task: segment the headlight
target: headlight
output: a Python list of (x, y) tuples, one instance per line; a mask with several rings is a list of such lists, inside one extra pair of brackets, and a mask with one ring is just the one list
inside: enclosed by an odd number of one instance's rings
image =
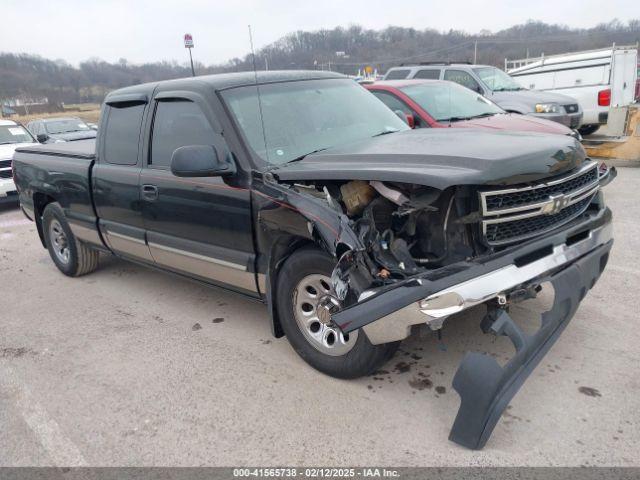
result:
[(559, 105), (555, 103), (546, 103), (544, 104), (536, 104), (535, 107), (535, 112), (538, 113), (558, 113), (559, 111)]

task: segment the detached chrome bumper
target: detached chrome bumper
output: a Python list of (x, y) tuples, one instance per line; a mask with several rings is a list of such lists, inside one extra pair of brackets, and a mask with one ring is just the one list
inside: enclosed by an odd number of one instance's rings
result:
[(392, 285), (362, 292), (357, 303), (332, 315), (332, 320), (345, 334), (362, 328), (372, 344), (379, 344), (402, 340), (408, 336), (413, 325), (426, 324), (435, 329), (440, 328), (445, 319), (451, 315), (509, 293), (514, 290), (534, 284), (550, 274), (567, 267), (574, 261), (610, 241), (612, 237), (611, 211), (605, 207), (601, 197), (602, 193), (598, 193), (594, 202), (600, 204), (601, 209), (589, 211), (555, 233), (505, 250), (484, 258), (461, 262), (437, 269)]
[[(569, 245), (563, 244), (553, 247), (549, 254), (521, 266), (512, 264), (442, 290), (363, 327), (371, 343), (378, 344), (402, 340), (409, 335), (411, 326), (425, 323), (435, 329), (439, 328), (447, 317), (506, 294), (518, 287), (529, 284), (551, 272), (567, 265), (598, 247), (612, 240), (612, 227), (610, 223), (589, 232), (587, 237)], [(363, 296), (369, 293), (364, 291)]]
[[(360, 302), (333, 315), (332, 319), (345, 333), (362, 328), (372, 343), (377, 344), (401, 340), (409, 335), (412, 325), (426, 323), (433, 328), (439, 328), (447, 317), (498, 297), (497, 307), (490, 309), (480, 325), (484, 333), (507, 336), (515, 348), (515, 355), (502, 367), (491, 355), (472, 352), (466, 354), (455, 375), (452, 385), (461, 398), (461, 404), (448, 439), (471, 449), (480, 449), (485, 445), (506, 406), (558, 338), (577, 310), (581, 301), (598, 280), (607, 263), (612, 244), (611, 212), (603, 204), (601, 196), (595, 200), (602, 207), (596, 211), (590, 211), (560, 232), (474, 262), (462, 262), (419, 276), (377, 292), (364, 292)], [(550, 282), (554, 290), (554, 301), (550, 310), (542, 313), (540, 327), (533, 333), (524, 332), (510, 317), (507, 309), (499, 308), (501, 300), (522, 289), (527, 293), (533, 285)]]

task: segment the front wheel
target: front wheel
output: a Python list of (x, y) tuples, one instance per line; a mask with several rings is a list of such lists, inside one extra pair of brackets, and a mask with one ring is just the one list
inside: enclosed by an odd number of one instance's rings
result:
[(374, 345), (370, 343), (365, 333), (359, 330), (345, 335), (335, 326), (327, 322), (324, 316), (317, 313), (324, 303), (337, 302), (333, 293), (330, 278), (335, 262), (329, 255), (317, 249), (305, 248), (295, 252), (285, 263), (278, 276), (276, 298), (281, 325), (292, 347), (306, 362), (316, 369), (328, 375), (339, 378), (354, 378), (371, 374), (392, 356), (399, 346), (399, 342), (380, 345)]

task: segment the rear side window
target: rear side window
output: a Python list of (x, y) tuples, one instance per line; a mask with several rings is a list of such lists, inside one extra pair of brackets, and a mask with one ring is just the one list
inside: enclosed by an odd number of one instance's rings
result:
[(189, 101), (169, 101), (165, 100), (158, 102), (154, 119), (151, 148), (150, 164), (157, 167), (169, 167), (173, 153), (179, 147), (190, 145), (214, 145), (216, 135), (204, 114), (198, 105)]
[(137, 165), (139, 141), (142, 120), (145, 104), (116, 104), (110, 106), (104, 136), (104, 159), (107, 163), (121, 165)]
[(388, 72), (384, 78), (386, 79), (384, 80), (389, 80), (406, 79), (410, 71), (409, 69), (400, 69), (396, 70), (392, 70)]
[(462, 70), (457, 70), (449, 69), (446, 70), (443, 78), (446, 80), (452, 81), (470, 89), (479, 93), (483, 93), (478, 83), (472, 76), (472, 75)]
[(385, 104), (389, 108), (394, 111), (399, 110), (405, 113), (412, 113), (406, 104), (392, 94), (386, 92), (382, 92), (377, 90), (370, 91)]
[(438, 69), (424, 69), (418, 71), (413, 78), (418, 79), (431, 79), (435, 80), (439, 79), (440, 75), (440, 70)]

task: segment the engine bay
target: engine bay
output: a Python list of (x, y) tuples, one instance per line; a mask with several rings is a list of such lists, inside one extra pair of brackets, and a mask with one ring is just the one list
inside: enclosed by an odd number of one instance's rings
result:
[[(366, 289), (384, 285), (476, 256), (488, 250), (476, 239), (474, 214), (470, 214), (473, 206), (474, 192), (471, 187), (452, 187), (443, 191), (421, 185), (374, 181), (353, 180), (346, 182), (325, 182), (294, 183), (293, 188), (300, 193), (310, 195), (323, 200), (333, 209), (347, 217), (351, 228), (365, 248), (361, 251), (349, 251), (340, 259), (335, 273), (345, 284), (344, 290), (360, 293)], [(337, 292), (342, 301), (346, 299), (348, 292)]]

